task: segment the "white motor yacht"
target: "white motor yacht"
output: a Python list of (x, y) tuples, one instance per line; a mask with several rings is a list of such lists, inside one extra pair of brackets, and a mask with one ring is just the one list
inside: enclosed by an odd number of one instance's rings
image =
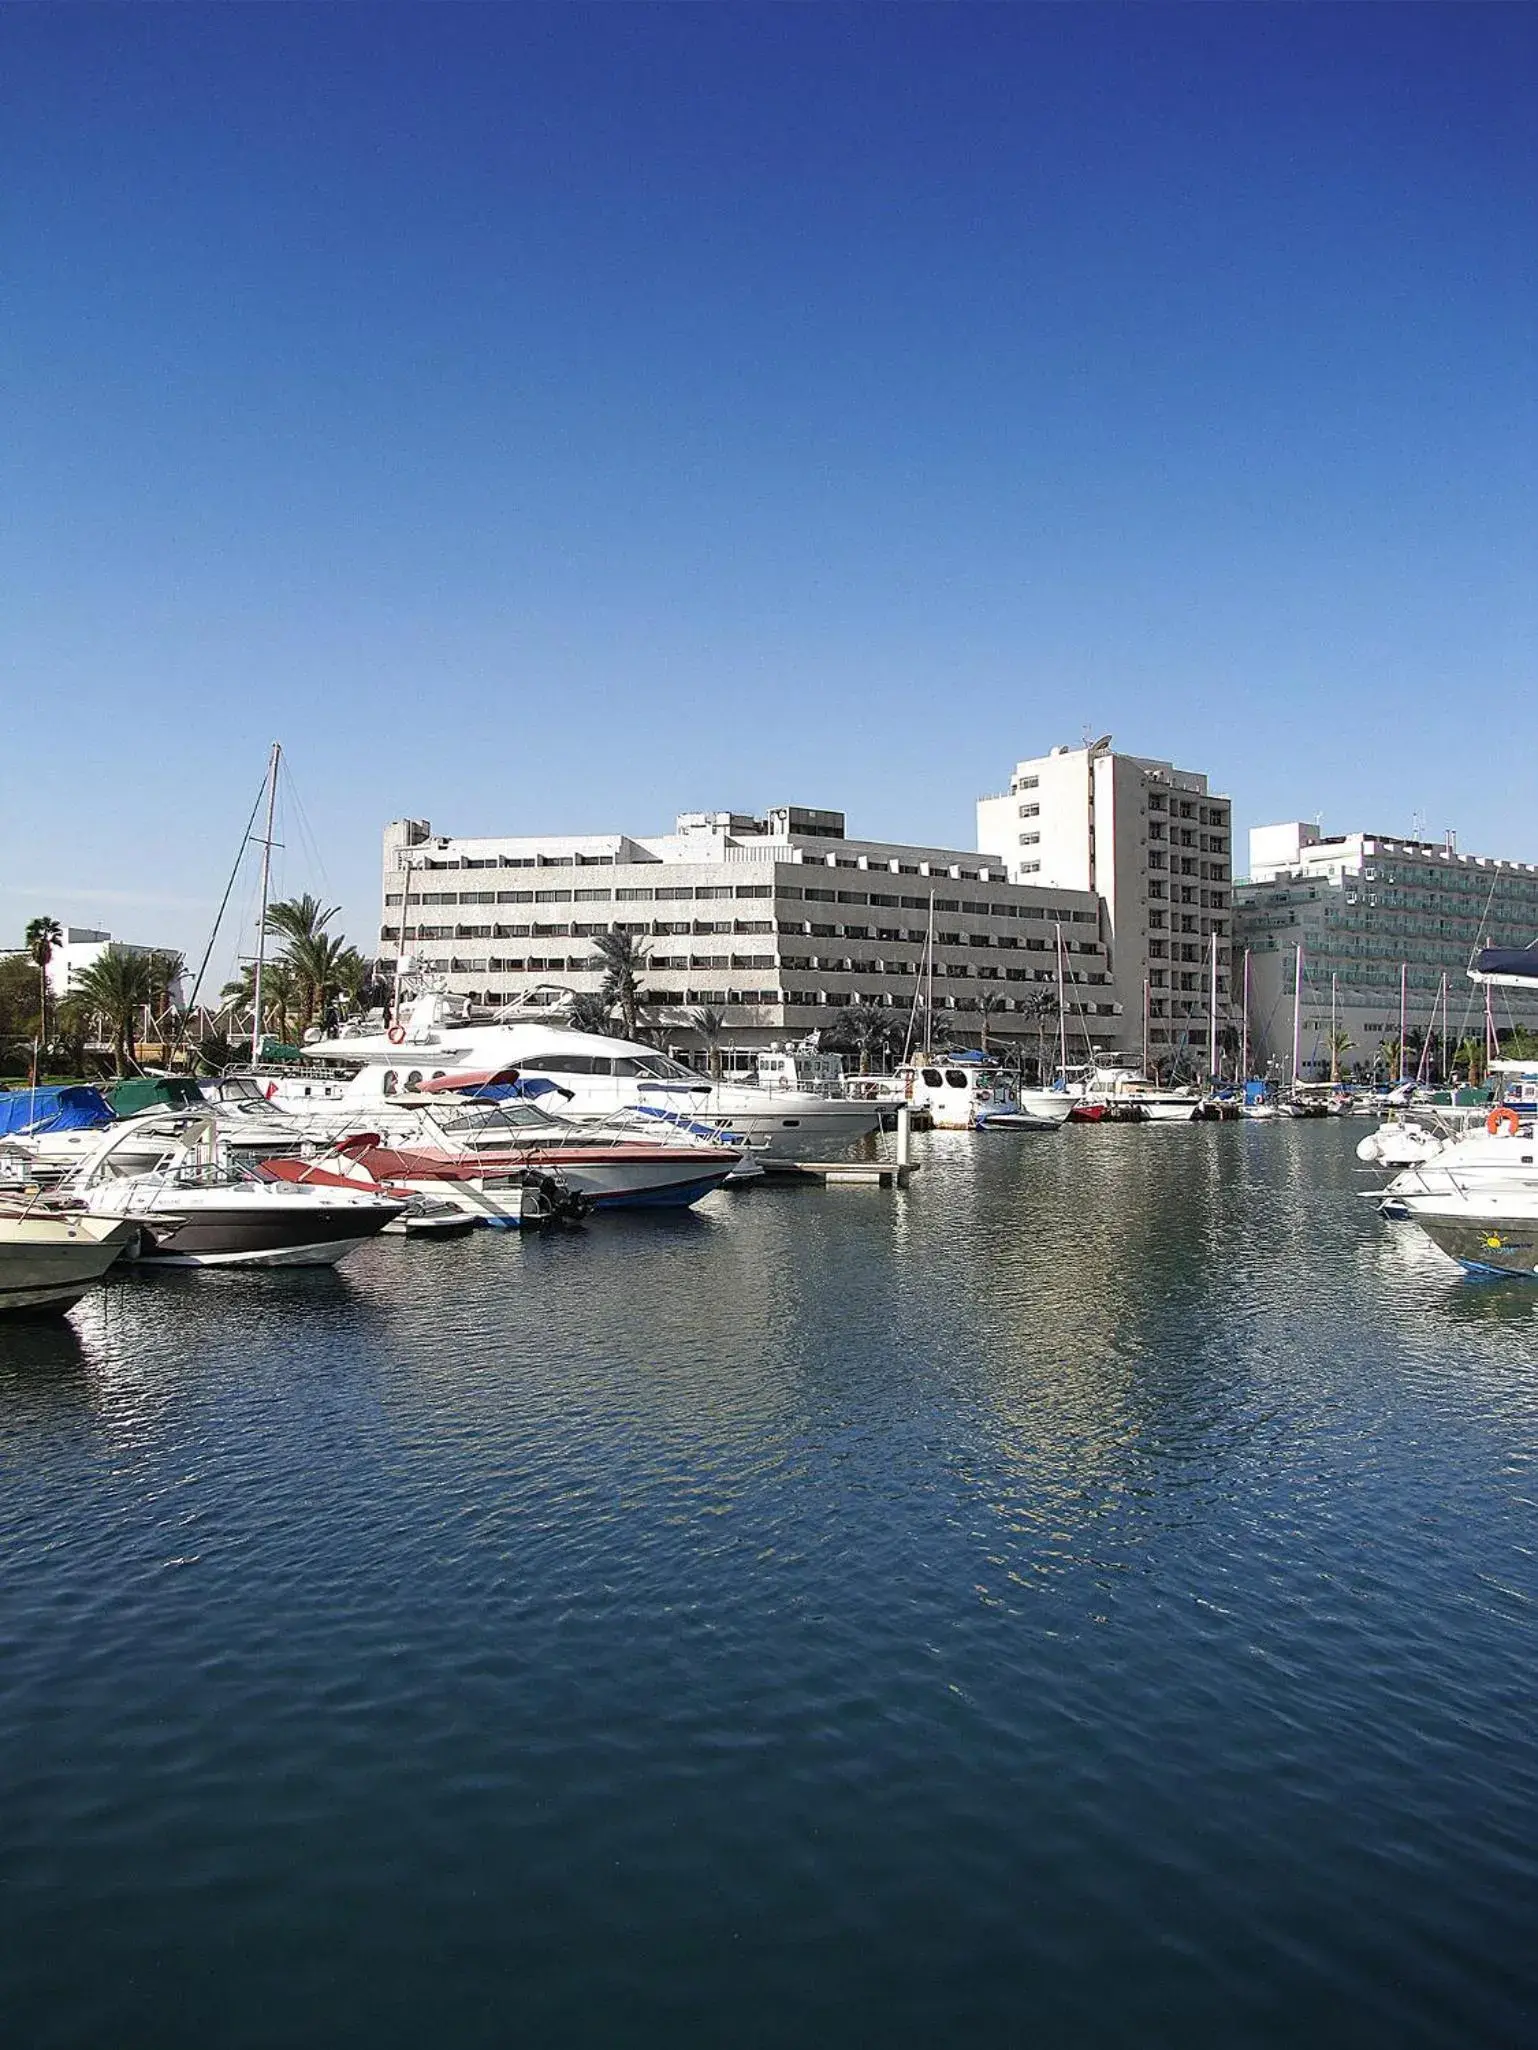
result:
[[(642, 1106), (687, 1112), (691, 1118), (725, 1127), (776, 1158), (818, 1158), (878, 1129), (881, 1108), (846, 1096), (836, 1079), (825, 1088), (771, 1087), (743, 1080), (716, 1082), (664, 1054), (636, 1042), (567, 1029), (554, 1017), (508, 1023), (470, 1022), (462, 1003), (439, 992), (429, 992), (408, 1003), (390, 1031), (318, 1040), (304, 1049), (310, 1061), (375, 1067), (392, 1078), (391, 1094), (455, 1072), (517, 1071), (522, 1076), (553, 1080), (567, 1093), (562, 1115), (577, 1122), (602, 1121), (616, 1112)], [(313, 1073), (276, 1077), (275, 1102), (286, 1111), (338, 1092), (341, 1086)]]

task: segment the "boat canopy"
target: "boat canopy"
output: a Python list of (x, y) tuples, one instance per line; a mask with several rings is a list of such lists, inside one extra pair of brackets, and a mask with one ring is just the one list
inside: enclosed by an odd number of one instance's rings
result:
[(121, 1118), (131, 1117), (152, 1109), (203, 1108), (205, 1100), (197, 1083), (186, 1076), (153, 1076), (129, 1078), (116, 1083), (105, 1093), (113, 1114)]
[(1525, 948), (1486, 948), (1480, 951), (1469, 973), (1473, 980), (1521, 986), (1531, 985), (1538, 989), (1538, 946)]
[(52, 1085), (35, 1088), (24, 1088), (0, 1094), (0, 1137), (56, 1131), (95, 1129), (114, 1123), (114, 1112), (99, 1090), (85, 1085)]

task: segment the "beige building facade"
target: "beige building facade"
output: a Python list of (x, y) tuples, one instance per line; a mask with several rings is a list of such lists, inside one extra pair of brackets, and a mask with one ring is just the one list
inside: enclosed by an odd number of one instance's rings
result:
[(1021, 886), (1086, 891), (1102, 903), (1108, 968), (1124, 1025), (1121, 1050), (1135, 1058), (1144, 1052), (1156, 1068), (1205, 1068), (1209, 1045), (1215, 948), (1219, 1032), (1232, 1037), (1232, 823), (1230, 799), (1211, 793), (1206, 776), (1163, 761), (1115, 753), (1108, 737), (1085, 747), (1065, 747), (1017, 763), (1007, 791), (978, 801), (977, 842)]
[(932, 933), (935, 1044), (974, 1045), (982, 1037), (1031, 1059), (1043, 1044), (1055, 1060), (1059, 949), (1066, 976), (1068, 1035), (1076, 1049), (1114, 1050), (1124, 1037), (1093, 889), (1014, 880), (1002, 859), (975, 852), (850, 838), (843, 813), (786, 805), (757, 816), (724, 812), (685, 813), (667, 835), (461, 836), (436, 835), (427, 821), (395, 820), (384, 833), (380, 954), (387, 974), (404, 948), (408, 967), (492, 1013), (549, 984), (596, 994), (602, 978), (592, 941), (611, 928), (630, 931), (650, 949), (644, 980), (656, 1019), (679, 1051), (696, 1052), (686, 1013), (703, 1006), (725, 1012), (727, 1053), (746, 1063), (754, 1049), (824, 1031), (852, 1004), (878, 1004), (903, 1022), (929, 990)]

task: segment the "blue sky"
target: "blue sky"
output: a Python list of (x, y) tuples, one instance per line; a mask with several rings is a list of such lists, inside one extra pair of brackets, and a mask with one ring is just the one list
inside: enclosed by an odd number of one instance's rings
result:
[(1091, 734), (1209, 771), (1247, 822), (1322, 813), (1329, 827), (1458, 829), (1464, 847), (1538, 860), (1528, 771), (1538, 739), (1538, 123), (1538, 11), (1521, 7), (44, 7), (0, 11), (6, 305), (0, 360), (11, 400), (0, 618), (8, 741), (0, 822), (0, 943), (40, 910), (199, 951), (273, 737), (285, 743), (303, 813), (286, 819), (279, 885), (340, 899), (355, 937), (375, 926), (379, 828), (408, 812), (445, 831), (658, 830), (684, 807), (834, 804), (870, 835), (969, 845), (975, 796), (1002, 786), (1016, 757)]

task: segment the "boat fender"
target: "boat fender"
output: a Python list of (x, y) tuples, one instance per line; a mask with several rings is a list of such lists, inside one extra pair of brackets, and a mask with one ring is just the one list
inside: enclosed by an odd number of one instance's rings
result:
[(404, 1027), (398, 1024), (390, 1027), (387, 1033), (387, 1039), (391, 1045), (400, 1045), (405, 1041), (406, 1032)]
[(1521, 1127), (1519, 1116), (1515, 1110), (1509, 1106), (1498, 1106), (1491, 1110), (1486, 1119), (1487, 1133), (1493, 1137), (1503, 1130), (1510, 1136), (1519, 1136)]
[(264, 1093), (266, 1100), (270, 1102), (276, 1098), (278, 1084), (274, 1081), (267, 1084)]

